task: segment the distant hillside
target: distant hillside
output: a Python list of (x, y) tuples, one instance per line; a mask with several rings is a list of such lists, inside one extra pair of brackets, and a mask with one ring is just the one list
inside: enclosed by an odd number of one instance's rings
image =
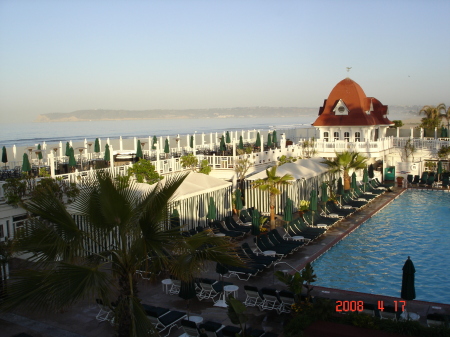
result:
[(42, 114), (37, 117), (35, 122), (50, 122), (73, 121), (106, 120), (144, 119), (197, 118), (231, 118), (254, 117), (294, 117), (300, 115), (317, 114), (318, 108), (278, 107), (235, 107), (237, 108), (218, 109), (220, 108), (206, 109), (172, 110), (145, 110), (141, 111), (131, 110), (106, 110), (100, 109), (84, 110), (80, 110), (68, 113), (54, 113)]

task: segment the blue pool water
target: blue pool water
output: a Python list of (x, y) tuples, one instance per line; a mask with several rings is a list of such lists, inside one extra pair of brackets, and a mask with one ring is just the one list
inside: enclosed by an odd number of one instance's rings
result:
[(402, 270), (405, 261), (409, 255), (416, 269), (415, 278), (416, 300), (427, 301), (450, 304), (450, 193), (439, 191), (427, 191), (409, 190), (363, 224), (359, 228), (314, 262), (313, 266), (318, 279), (316, 284), (320, 286), (366, 293), (400, 297)]

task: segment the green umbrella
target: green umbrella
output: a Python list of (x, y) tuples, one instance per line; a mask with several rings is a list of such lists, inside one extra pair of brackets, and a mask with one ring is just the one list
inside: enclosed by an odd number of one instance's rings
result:
[(225, 140), (227, 144), (231, 143), (231, 139), (230, 136), (229, 131), (226, 131), (226, 140)]
[(107, 144), (105, 145), (105, 149), (104, 160), (107, 162), (111, 161), (110, 160), (110, 152), (109, 145)]
[(6, 166), (7, 161), (8, 163), (7, 155), (7, 151), (5, 146), (3, 146), (2, 149), (2, 161), (5, 165)]
[(369, 182), (368, 174), (368, 172), (367, 168), (364, 168), (363, 173), (364, 190), (365, 193), (366, 184)]
[(287, 198), (286, 203), (284, 209), (284, 221), (288, 222), (292, 221), (293, 217), (292, 218), (293, 210), (293, 204), (291, 199), (289, 198)]
[(215, 203), (213, 197), (210, 197), (208, 208), (207, 218), (211, 221), (209, 222), (211, 222), (216, 219), (216, 208)]
[(238, 148), (242, 150), (244, 149), (243, 141), (242, 134), (239, 139), (239, 143)]
[[(42, 151), (38, 152), (38, 159), (41, 160), (43, 159)], [(39, 144), (38, 143), (37, 150), (41, 150), (41, 145)]]
[(278, 141), (277, 138), (277, 133), (275, 129), (272, 134), (272, 141), (274, 145), (276, 145)]
[(260, 134), (258, 131), (255, 144), (255, 147), (261, 147), (261, 143)]
[(29, 172), (31, 171), (31, 167), (28, 156), (25, 152), (23, 155), (22, 171), (25, 172)]
[(317, 192), (316, 190), (312, 190), (310, 194), (310, 209), (313, 213), (312, 220), (312, 226), (313, 224), (314, 212), (317, 211), (317, 202), (318, 204)]
[(447, 132), (446, 127), (445, 129), (443, 125), (441, 128), (441, 136), (442, 138), (446, 138), (447, 136)]
[(194, 148), (194, 138), (193, 134), (190, 138), (190, 147), (193, 148)]
[(442, 162), (440, 161), (438, 161), (437, 170), (438, 178), (440, 181), (440, 177), (441, 175), (443, 170), (442, 166)]
[(415, 275), (415, 268), (409, 256), (405, 263), (402, 269), (403, 271), (402, 277), (401, 298), (405, 299), (406, 301), (410, 300), (414, 300), (416, 297), (414, 281)]
[(368, 176), (371, 180), (372, 179), (374, 178), (374, 169), (373, 164), (370, 164), (368, 170)]
[(323, 182), (321, 186), (321, 201), (325, 203), (327, 202), (329, 198), (328, 195), (328, 184), (325, 182)]
[(260, 225), (259, 214), (258, 210), (254, 209), (252, 215), (252, 223), (251, 234), (257, 236), (260, 234)]
[(99, 138), (96, 138), (95, 141), (94, 147), (94, 151), (95, 153), (99, 153), (100, 151), (100, 145)]
[(180, 226), (180, 222), (179, 213), (177, 209), (174, 209), (170, 217), (170, 223), (172, 228), (174, 227), (178, 227)]
[(354, 172), (353, 171), (351, 183), (351, 187), (352, 189), (356, 189), (357, 185), (356, 177), (356, 173)]
[(76, 166), (76, 162), (74, 154), (74, 150), (75, 149), (71, 148), (69, 150), (69, 160), (68, 165), (73, 167)]
[(164, 153), (169, 154), (170, 152), (169, 144), (169, 140), (166, 138), (165, 140)]
[(272, 147), (272, 137), (270, 133), (268, 133), (267, 144), (267, 145), (269, 148)]
[(65, 156), (70, 156), (70, 146), (69, 142), (66, 142), (66, 145)]
[(187, 282), (185, 281), (181, 281), (181, 285), (180, 290), (178, 296), (187, 301), (187, 318), (189, 321), (189, 309), (190, 299), (196, 297), (195, 282), (192, 280)]
[(137, 143), (136, 157), (139, 158), (143, 158), (143, 154), (140, 140), (138, 140)]
[(337, 194), (341, 196), (344, 195), (344, 187), (342, 181), (342, 177), (339, 177), (337, 184)]
[(242, 210), (243, 207), (242, 196), (240, 189), (236, 189), (235, 194), (235, 204), (236, 210)]
[(156, 136), (153, 136), (152, 143), (152, 150), (156, 150), (156, 148), (155, 144), (157, 143), (157, 139)]
[(223, 135), (221, 138), (219, 149), (222, 152), (226, 151), (225, 138)]

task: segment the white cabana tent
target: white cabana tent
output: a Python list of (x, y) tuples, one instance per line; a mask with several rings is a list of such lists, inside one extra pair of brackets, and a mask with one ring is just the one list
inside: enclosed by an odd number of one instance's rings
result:
[[(294, 209), (296, 209), (301, 199), (308, 200), (313, 189), (319, 191), (319, 187), (323, 181), (331, 180), (327, 165), (321, 163), (325, 160), (322, 158), (311, 158), (309, 159), (300, 159), (293, 163), (287, 163), (282, 165), (277, 168), (277, 175), (282, 177), (285, 173), (292, 175), (294, 179), (291, 185), (281, 188), (282, 193), (276, 200), (275, 210), (277, 214), (283, 213), (283, 208), (288, 197), (293, 201)], [(262, 212), (269, 213), (269, 196), (267, 192), (263, 192), (257, 189), (251, 187), (252, 182), (258, 179), (262, 179), (267, 178), (267, 174), (265, 170), (248, 177), (246, 180), (246, 207), (255, 207)]]

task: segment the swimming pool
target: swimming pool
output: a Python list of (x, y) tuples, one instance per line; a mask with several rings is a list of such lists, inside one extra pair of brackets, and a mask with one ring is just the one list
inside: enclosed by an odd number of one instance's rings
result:
[(320, 286), (366, 293), (400, 297), (403, 264), (410, 255), (416, 270), (415, 278), (416, 300), (427, 301), (450, 304), (450, 193), (438, 191), (408, 190), (377, 214), (363, 224), (351, 234), (315, 261), (313, 267), (318, 279), (316, 284)]

